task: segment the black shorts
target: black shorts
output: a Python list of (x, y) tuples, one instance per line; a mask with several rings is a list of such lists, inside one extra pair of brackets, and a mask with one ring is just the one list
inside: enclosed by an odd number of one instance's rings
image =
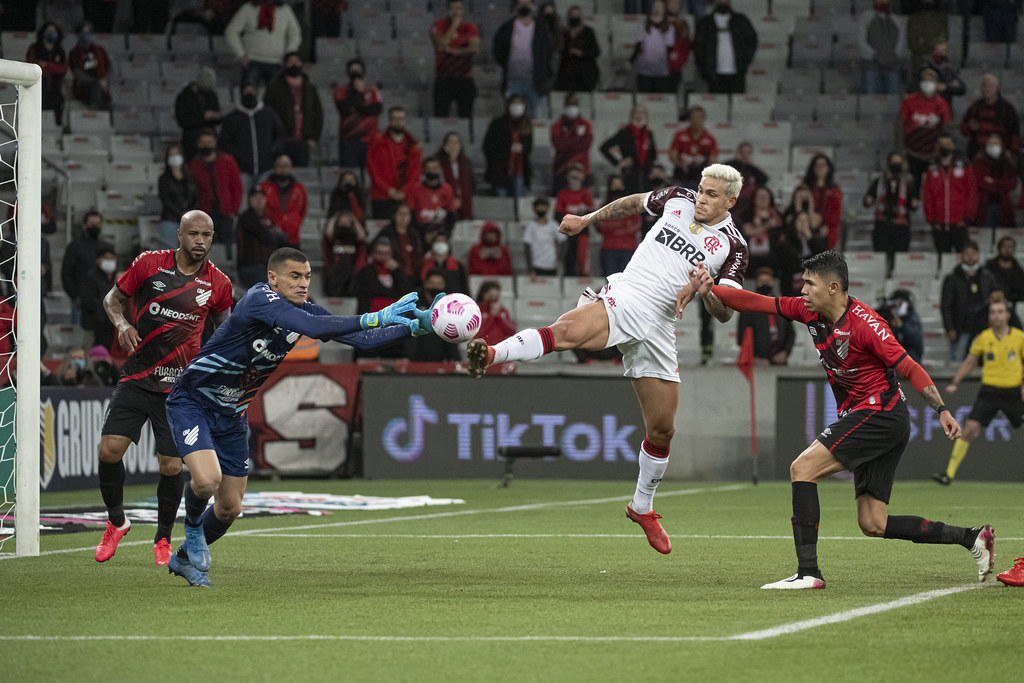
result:
[(1024, 420), (1024, 400), (1022, 400), (1020, 387), (1000, 388), (982, 384), (967, 420), (977, 420), (983, 426), (987, 426), (999, 411), (1003, 412), (1014, 428), (1019, 428)]
[(171, 434), (165, 410), (166, 393), (153, 392), (140, 388), (133, 382), (120, 382), (116, 386), (105, 413), (102, 434), (127, 437), (137, 444), (144, 424), (150, 420), (154, 435), (158, 454), (173, 457), (178, 457), (178, 452)]
[(822, 432), (817, 438), (846, 469), (854, 473), (855, 495), (867, 494), (888, 505), (897, 467), (910, 435), (909, 411), (902, 400), (891, 410), (866, 410), (852, 411), (841, 417)]

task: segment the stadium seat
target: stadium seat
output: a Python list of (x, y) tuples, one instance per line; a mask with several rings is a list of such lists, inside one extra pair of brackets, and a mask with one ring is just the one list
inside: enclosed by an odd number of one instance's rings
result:
[(731, 120), (738, 125), (753, 123), (760, 123), (771, 119), (775, 101), (775, 96), (744, 95), (733, 95), (731, 103)]
[(28, 48), (36, 42), (36, 36), (34, 32), (11, 31), (3, 31), (0, 35), (0, 44), (3, 48), (3, 55), (5, 59), (19, 61), (23, 61), (26, 59)]
[(501, 288), (501, 300), (504, 306), (512, 312), (515, 300), (514, 281), (514, 276), (469, 275), (468, 278), (469, 294), (475, 298), (482, 284), (488, 281), (497, 281)]
[(64, 134), (62, 141), (62, 145), (65, 157), (70, 159), (87, 160), (96, 160), (102, 163), (107, 161), (109, 156), (106, 139), (103, 135), (75, 134)]
[(893, 275), (900, 278), (935, 278), (938, 274), (938, 255), (934, 252), (910, 252), (906, 253), (896, 253)]
[[(471, 139), (470, 120), (462, 118), (441, 118), (429, 117), (426, 122), (426, 129), (432, 149), (440, 147), (446, 135), (450, 132), (456, 132), (460, 137), (464, 146), (469, 145)], [(547, 138), (550, 145), (550, 135), (548, 131), (537, 131), (535, 126), (534, 145), (537, 145), (541, 138)]]
[(758, 123), (747, 124), (747, 137), (757, 148), (764, 147), (774, 147), (786, 149), (790, 146), (792, 137), (792, 124), (787, 121), (769, 121)]
[[(119, 78), (125, 81), (130, 81), (142, 83), (157, 83), (162, 80), (160, 63), (156, 61), (146, 60), (140, 60), (138, 61), (131, 61), (115, 62), (117, 71)], [(195, 68), (191, 76), (195, 77)]]
[(529, 319), (540, 320), (542, 325), (551, 325), (563, 312), (560, 296), (554, 299), (544, 298), (524, 297), (520, 294), (515, 300), (513, 314), (517, 322)]
[(171, 36), (171, 52), (177, 59), (198, 61), (199, 59), (208, 57), (212, 50), (212, 46), (210, 38), (206, 35), (187, 33), (177, 33)]
[(779, 72), (786, 67), (787, 59), (787, 41), (783, 41), (777, 42), (763, 39), (759, 41), (758, 48), (753, 60), (752, 65), (770, 72)]
[(358, 44), (355, 38), (341, 37), (317, 37), (315, 40), (315, 51), (317, 64), (324, 61), (345, 63), (344, 62), (355, 57), (358, 51)]
[(105, 136), (109, 136), (112, 131), (110, 112), (99, 111), (79, 110), (73, 110), (69, 112), (69, 127), (72, 134), (97, 134)]
[(632, 93), (610, 92), (599, 92), (594, 94), (594, 121), (596, 126), (603, 127), (607, 125), (622, 125), (628, 122), (633, 103)]
[(863, 119), (866, 117), (886, 117), (892, 120), (896, 119), (899, 111), (902, 99), (900, 95), (860, 95), (858, 101), (858, 112), (859, 118)]
[(821, 71), (816, 68), (797, 68), (784, 70), (779, 80), (779, 92), (783, 94), (818, 94), (821, 89)]
[(110, 153), (114, 162), (141, 160), (150, 161), (154, 158), (149, 137), (138, 135), (114, 135), (110, 141)]
[(847, 263), (850, 277), (861, 280), (881, 281), (885, 275), (885, 254), (868, 251), (858, 251), (847, 254)]
[(474, 215), (478, 218), (488, 220), (508, 221), (514, 216), (514, 200), (507, 197), (496, 197), (481, 195), (474, 195)]
[(706, 121), (709, 123), (729, 121), (729, 95), (721, 94), (699, 93), (689, 93), (687, 99), (686, 105), (688, 110), (695, 106), (701, 106), (706, 111)]
[(1008, 65), (1008, 51), (1007, 44), (1001, 43), (971, 42), (968, 46), (964, 66), (970, 68), (980, 68), (997, 71)]
[(791, 64), (795, 67), (800, 67), (827, 64), (831, 57), (832, 40), (831, 35), (814, 33), (803, 34), (796, 30), (793, 39)]
[(805, 170), (812, 159), (819, 154), (824, 154), (834, 160), (835, 156), (833, 148), (824, 146), (794, 146), (791, 151), (791, 170), (795, 173), (799, 173)]
[[(565, 98), (568, 93), (564, 91), (551, 91), (549, 94), (549, 111), (553, 119), (560, 116), (564, 107)], [(579, 102), (580, 114), (584, 119), (593, 120), (593, 93), (587, 92), (580, 92), (575, 94)], [(478, 69), (474, 66), (474, 78), (479, 86), (479, 78), (477, 74)]]
[(817, 95), (808, 91), (801, 93), (782, 93), (776, 97), (771, 113), (771, 119), (777, 121), (797, 121), (802, 125), (813, 120)]
[(122, 135), (147, 135), (158, 131), (158, 124), (152, 108), (148, 106), (136, 106), (127, 108), (116, 108), (113, 112), (113, 120), (114, 133)]
[(818, 122), (803, 122), (794, 128), (792, 141), (794, 145), (803, 146), (834, 146), (840, 141), (838, 129), (832, 122)]
[(651, 127), (663, 122), (678, 122), (680, 118), (680, 108), (675, 94), (659, 94), (637, 93), (635, 103), (643, 105), (647, 108)]
[(562, 295), (562, 281), (556, 277), (535, 277), (527, 275), (517, 275), (515, 279), (517, 299), (545, 299), (558, 301)]
[(829, 119), (850, 119), (854, 117), (857, 110), (857, 99), (856, 95), (842, 93), (820, 94), (816, 101), (816, 114), (817, 120), (821, 121)]

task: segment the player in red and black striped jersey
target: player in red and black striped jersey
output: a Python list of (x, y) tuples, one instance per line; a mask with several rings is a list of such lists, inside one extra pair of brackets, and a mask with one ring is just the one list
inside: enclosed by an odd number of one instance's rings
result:
[(676, 295), (678, 312), (697, 294), (716, 297), (722, 304), (738, 311), (772, 313), (806, 324), (837, 400), (838, 417), (791, 465), (793, 512), (792, 522), (798, 565), (796, 575), (761, 587), (765, 589), (822, 589), (826, 587), (817, 563), (816, 547), (820, 514), (816, 482), (846, 468), (854, 473), (858, 521), (864, 535), (909, 540), (918, 543), (960, 544), (971, 551), (977, 563), (979, 580), (984, 581), (993, 569), (994, 532), (990, 526), (958, 527), (915, 516), (893, 516), (886, 513), (897, 465), (909, 439), (910, 417), (896, 373), (906, 378), (938, 415), (945, 434), (953, 441), (960, 436), (960, 426), (944, 405), (931, 377), (902, 348), (883, 319), (869, 307), (848, 294), (848, 269), (841, 253), (830, 250), (804, 260), (804, 285), (800, 297), (768, 297), (739, 289), (718, 286), (701, 266), (691, 273), (691, 281)]
[[(110, 559), (130, 526), (123, 509), (125, 470), (122, 460), (130, 442), (138, 442), (143, 426), (148, 419), (154, 432), (161, 476), (157, 489), (158, 521), (154, 551), (157, 565), (166, 565), (171, 551), (169, 540), (184, 487), (182, 467), (167, 421), (164, 402), (175, 381), (199, 349), (208, 313), (213, 315), (216, 326), (225, 320), (232, 303), (232, 288), (229, 278), (206, 258), (214, 233), (212, 218), (200, 211), (191, 211), (183, 215), (178, 231), (179, 249), (141, 253), (104, 299), (104, 308), (117, 330), (120, 346), (129, 354), (105, 416), (99, 450), (100, 489), (108, 514), (108, 526), (94, 556), (99, 563)], [(136, 319), (130, 322), (124, 314), (129, 305), (136, 311)]]

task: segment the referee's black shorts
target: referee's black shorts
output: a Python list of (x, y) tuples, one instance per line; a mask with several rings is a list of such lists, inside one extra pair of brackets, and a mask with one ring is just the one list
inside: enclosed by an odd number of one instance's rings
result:
[(846, 469), (854, 473), (855, 495), (867, 494), (888, 505), (897, 467), (910, 436), (910, 423), (909, 412), (904, 401), (899, 400), (892, 410), (861, 410), (849, 412), (830, 425), (817, 438)]
[(150, 391), (141, 388), (134, 382), (124, 381), (117, 384), (107, 407), (101, 434), (129, 437), (137, 445), (144, 424), (149, 420), (153, 430), (158, 454), (178, 458), (178, 452), (171, 434), (165, 410), (166, 393)]
[(1022, 399), (1020, 387), (1000, 388), (982, 384), (967, 420), (977, 420), (983, 426), (987, 426), (999, 411), (1003, 412), (1014, 428), (1019, 428), (1024, 420), (1024, 403)]

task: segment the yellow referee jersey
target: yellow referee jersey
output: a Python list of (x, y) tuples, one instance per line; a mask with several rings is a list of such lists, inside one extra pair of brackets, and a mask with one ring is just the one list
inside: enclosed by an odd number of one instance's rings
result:
[(975, 338), (970, 346), (969, 353), (978, 356), (982, 364), (982, 384), (1000, 388), (1019, 387), (1022, 383), (1024, 347), (1024, 333), (1019, 329), (1010, 327), (1008, 333), (999, 340), (991, 328), (986, 329)]

